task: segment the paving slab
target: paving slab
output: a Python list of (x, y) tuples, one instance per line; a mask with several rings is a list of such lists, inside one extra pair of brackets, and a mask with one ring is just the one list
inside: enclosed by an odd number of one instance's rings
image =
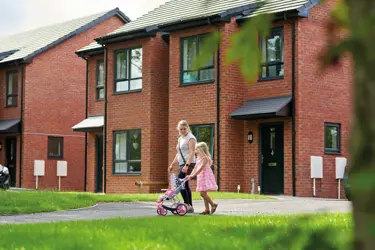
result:
[[(344, 200), (305, 198), (288, 197), (278, 197), (274, 200), (218, 200), (219, 205), (215, 215), (223, 215), (232, 216), (236, 215), (247, 216), (261, 215), (284, 214), (314, 213), (335, 212), (350, 212), (352, 208), (351, 202)], [(150, 202), (136, 202), (132, 203), (103, 203), (87, 208), (77, 209), (64, 211), (43, 213), (16, 215), (12, 215), (0, 216), (0, 224), (40, 223), (45, 222), (72, 221), (77, 220), (93, 220), (115, 218), (119, 217), (123, 218), (136, 217), (151, 217), (158, 216), (156, 212), (156, 203)], [(187, 216), (198, 215), (200, 211), (203, 211), (204, 206), (203, 201), (194, 201), (195, 214), (187, 214)], [(175, 216), (168, 212), (169, 216)]]

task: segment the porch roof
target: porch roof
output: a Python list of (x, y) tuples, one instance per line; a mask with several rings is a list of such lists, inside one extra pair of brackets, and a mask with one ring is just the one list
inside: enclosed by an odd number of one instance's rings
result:
[(20, 129), (19, 125), (21, 120), (19, 119), (9, 119), (5, 120), (0, 120), (0, 134), (17, 133), (21, 132), (20, 131)]
[(288, 116), (290, 112), (290, 104), (292, 100), (292, 96), (282, 96), (278, 97), (267, 98), (257, 99), (250, 99), (242, 106), (232, 113), (231, 113), (230, 117), (234, 119), (243, 120), (248, 120), (260, 118), (284, 117)]
[(72, 127), (73, 131), (78, 132), (99, 132), (103, 131), (104, 121), (104, 116), (91, 116), (93, 117), (88, 117), (88, 118), (84, 120)]

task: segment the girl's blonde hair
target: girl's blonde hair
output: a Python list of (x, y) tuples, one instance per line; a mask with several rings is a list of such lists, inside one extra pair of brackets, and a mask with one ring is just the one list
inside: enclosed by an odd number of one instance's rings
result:
[(180, 129), (182, 126), (187, 127), (187, 131), (190, 133), (191, 132), (188, 122), (186, 120), (182, 120), (178, 122), (177, 127), (177, 131), (178, 129), (179, 134), (181, 134), (180, 131)]
[(211, 161), (212, 161), (210, 151), (209, 153), (209, 148), (207, 144), (204, 142), (199, 142), (198, 144), (197, 142), (195, 149), (196, 147), (196, 150), (200, 152), (203, 155), (207, 156), (210, 160)]

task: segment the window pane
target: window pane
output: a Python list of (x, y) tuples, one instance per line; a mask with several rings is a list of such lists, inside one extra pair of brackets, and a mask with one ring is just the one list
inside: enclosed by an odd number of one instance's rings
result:
[(278, 64), (280, 65), (274, 65), (270, 66), (262, 67), (262, 77), (275, 77), (284, 76), (284, 65), (282, 64)]
[(122, 82), (117, 82), (116, 85), (116, 92), (128, 91), (129, 89), (129, 82), (127, 81), (120, 81)]
[(97, 89), (97, 98), (100, 99), (104, 99), (104, 90), (102, 87), (101, 89)]
[(196, 135), (197, 141), (198, 142), (206, 142), (210, 150), (211, 155), (213, 156), (213, 150), (214, 152), (213, 146), (214, 148), (213, 133), (213, 126), (192, 126), (192, 132), (195, 137)]
[(12, 73), (11, 72), (8, 76), (7, 90), (7, 94), (18, 94), (18, 73), (16, 72)]
[(262, 62), (265, 63), (267, 62), (267, 45), (266, 40), (262, 39), (261, 42), (262, 59)]
[(212, 144), (212, 139), (211, 135), (213, 127), (202, 127), (200, 128), (199, 129), (199, 138), (196, 139), (199, 141), (206, 142), (209, 147), (211, 153), (212, 151), (212, 147), (211, 142)]
[(200, 81), (202, 81), (213, 80), (214, 78), (214, 69), (207, 69), (205, 70), (200, 70)]
[(130, 83), (130, 90), (133, 90), (142, 89), (142, 79), (138, 79), (136, 80), (131, 80)]
[(60, 138), (48, 138), (48, 156), (53, 157), (61, 157), (62, 155), (62, 139)]
[(10, 96), (12, 97), (7, 97), (7, 105), (10, 106), (17, 106), (17, 102), (18, 98), (15, 96)]
[(129, 133), (130, 137), (130, 141), (129, 145), (130, 149), (130, 159), (128, 160), (141, 160), (141, 134), (139, 130), (134, 130)]
[(183, 74), (183, 82), (186, 83), (193, 82), (197, 82), (198, 80), (198, 72), (196, 71), (192, 72), (187, 72)]
[(141, 162), (134, 162), (130, 161), (129, 164), (129, 172), (140, 172), (141, 170)]
[(127, 173), (128, 169), (127, 168), (128, 163), (126, 162), (123, 162), (119, 163), (115, 163), (115, 173)]
[(98, 74), (97, 72), (98, 76), (97, 74), (98, 79), (97, 80), (97, 86), (104, 86), (104, 62), (100, 62), (98, 65)]
[(138, 48), (140, 49), (133, 49), (131, 52), (131, 79), (143, 77), (142, 76), (142, 48)]
[(338, 128), (339, 127), (326, 125), (325, 130), (325, 148), (328, 149), (337, 150), (339, 149), (338, 140), (338, 136), (339, 136), (338, 132)]
[(115, 139), (115, 160), (126, 160), (126, 140), (127, 134), (125, 133), (117, 133)]
[(274, 36), (270, 37), (267, 41), (267, 61), (269, 62), (278, 61), (282, 61), (283, 56), (282, 55), (283, 51), (282, 46), (282, 38), (280, 33), (278, 32), (279, 33), (274, 33)]
[(194, 38), (184, 39), (183, 44), (183, 69), (185, 70), (189, 70), (193, 69), (193, 63), (195, 58), (197, 54), (197, 42), (196, 37), (192, 37)]
[(7, 94), (12, 94), (13, 92), (13, 78), (12, 73), (10, 76), (9, 74), (8, 83)]
[(127, 71), (127, 51), (125, 51), (117, 53), (116, 68), (116, 79), (127, 79), (128, 74)]

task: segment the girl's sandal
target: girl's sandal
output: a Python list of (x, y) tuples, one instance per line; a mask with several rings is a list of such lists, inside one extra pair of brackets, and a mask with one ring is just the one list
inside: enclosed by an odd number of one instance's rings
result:
[(211, 214), (213, 214), (216, 210), (218, 206), (218, 204), (214, 204), (211, 209)]
[(211, 213), (207, 210), (205, 210), (199, 214), (204, 215), (210, 214)]

